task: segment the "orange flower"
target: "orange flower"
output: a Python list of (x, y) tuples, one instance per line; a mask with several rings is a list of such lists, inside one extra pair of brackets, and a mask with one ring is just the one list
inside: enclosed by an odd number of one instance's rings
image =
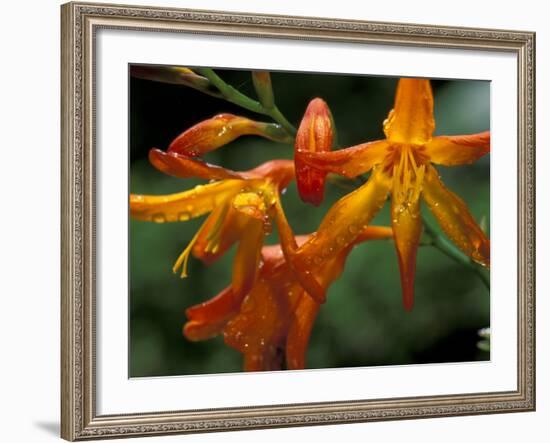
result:
[[(188, 322), (184, 325), (184, 335), (191, 340), (203, 340), (223, 333), (226, 344), (238, 350), (244, 357), (244, 369), (248, 371), (271, 370), (281, 369), (284, 360), (288, 369), (301, 369), (305, 367), (305, 356), (310, 335), (320, 304), (306, 293), (290, 268), (279, 245), (262, 247), (260, 271), (256, 282), (248, 292), (236, 287), (232, 284), (211, 300), (187, 309)], [(347, 256), (354, 245), (366, 240), (391, 238), (392, 232), (390, 228), (380, 227), (368, 227), (355, 238), (354, 242), (325, 261), (312, 265), (310, 270), (325, 289), (342, 274)], [(308, 255), (315, 250), (314, 241), (315, 236), (301, 236), (295, 239), (301, 254)], [(254, 273), (252, 268), (247, 272)]]
[(208, 263), (217, 259), (235, 243), (239, 243), (233, 267), (233, 286), (235, 291), (248, 291), (254, 282), (265, 234), (271, 231), (271, 218), (283, 209), (274, 210), (274, 206), (280, 205), (279, 195), (294, 177), (294, 169), (293, 162), (289, 160), (276, 160), (265, 163), (256, 168), (246, 172), (235, 172), (172, 152), (167, 153), (153, 148), (149, 156), (151, 163), (163, 172), (180, 177), (193, 176), (218, 180), (205, 185), (200, 185), (190, 190), (174, 194), (156, 196), (130, 194), (130, 212), (132, 217), (139, 220), (161, 223), (168, 222), (183, 222), (206, 214), (210, 214), (189, 244), (180, 255), (173, 268), (174, 273), (181, 269), (182, 278), (187, 275), (187, 263), (190, 253)]
[[(385, 139), (331, 152), (309, 152), (303, 149), (296, 153), (296, 159), (320, 171), (336, 173), (348, 177), (354, 177), (372, 170), (370, 178), (364, 185), (347, 195), (333, 206), (325, 218), (319, 231), (328, 233), (324, 226), (334, 226), (330, 236), (334, 239), (330, 244), (330, 238), (319, 238), (318, 256), (322, 256), (329, 251), (334, 254), (346, 247), (353, 241), (354, 237), (374, 216), (383, 205), (390, 191), (392, 196), (391, 215), (396, 248), (400, 267), (404, 306), (408, 311), (413, 307), (416, 255), (422, 228), (420, 213), (420, 200), (421, 196), (446, 234), (461, 250), (475, 261), (489, 268), (490, 262), (490, 242), (473, 218), (463, 200), (445, 187), (432, 163), (450, 166), (472, 163), (490, 151), (490, 132), (457, 136), (434, 136), (433, 98), (429, 80), (415, 79), (400, 79), (397, 89), (395, 104), (384, 124)], [(296, 261), (295, 266), (305, 271), (307, 264)]]

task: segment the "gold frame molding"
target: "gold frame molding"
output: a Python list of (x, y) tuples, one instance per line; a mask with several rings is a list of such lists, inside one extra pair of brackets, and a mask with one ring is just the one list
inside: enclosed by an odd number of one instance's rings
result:
[[(282, 16), (84, 3), (69, 3), (61, 6), (62, 22), (62, 116), (62, 207), (61, 388), (61, 436), (70, 441), (103, 438), (249, 429), (481, 414), (535, 410), (535, 34), (531, 32), (479, 29)], [(95, 199), (94, 134), (95, 99), (94, 94), (94, 34), (100, 28), (278, 38), (420, 46), (434, 48), (460, 48), (510, 52), (517, 55), (518, 80), (518, 382), (516, 391), (455, 395), (249, 407), (99, 416), (95, 412)]]

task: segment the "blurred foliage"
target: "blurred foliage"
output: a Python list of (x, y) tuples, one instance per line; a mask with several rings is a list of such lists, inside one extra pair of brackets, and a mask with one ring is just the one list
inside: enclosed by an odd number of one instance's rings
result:
[[(489, 353), (477, 347), (479, 329), (489, 326), (489, 295), (477, 276), (431, 247), (421, 247), (418, 255), (415, 308), (409, 313), (402, 308), (397, 259), (392, 241), (378, 241), (360, 245), (350, 254), (344, 274), (332, 286), (314, 327), (307, 356), (307, 368), (318, 368), (408, 364), (487, 360)], [(190, 259), (189, 278), (182, 280), (170, 270), (173, 263), (202, 223), (202, 219), (182, 223), (158, 224), (130, 220), (130, 377), (160, 376), (241, 371), (241, 354), (225, 346), (221, 337), (198, 343), (188, 342), (182, 335), (185, 308), (213, 297), (230, 282), (233, 251), (209, 268), (197, 260)], [(194, 124), (221, 112), (229, 112), (267, 121), (265, 117), (248, 112), (222, 100), (207, 96), (189, 88), (132, 78), (130, 84), (130, 189), (132, 193), (163, 194), (189, 189), (200, 181), (171, 178), (157, 171), (147, 162), (147, 152), (153, 147), (165, 149), (173, 138)], [(340, 148), (383, 137), (382, 124), (392, 106), (397, 79), (359, 76), (273, 72), (272, 77), (277, 105), (296, 127), (309, 101), (316, 96), (324, 98), (331, 108), (337, 126)], [(489, 129), (490, 83), (482, 81), (434, 81), (436, 134), (465, 134)], [(465, 200), (478, 221), (485, 216), (490, 227), (490, 163), (488, 157), (470, 166), (438, 168), (447, 186)], [(245, 170), (273, 158), (292, 158), (293, 148), (254, 137), (244, 137), (206, 156), (207, 161), (237, 170)], [(324, 203), (317, 208), (301, 203), (293, 183), (282, 198), (289, 221), (297, 234), (312, 232), (333, 203), (348, 192), (349, 181), (337, 179), (329, 182)], [(216, 70), (226, 81), (252, 97), (254, 93), (250, 72), (231, 70)], [(374, 224), (389, 224), (389, 202), (375, 220)], [(266, 243), (277, 243), (275, 231)]]

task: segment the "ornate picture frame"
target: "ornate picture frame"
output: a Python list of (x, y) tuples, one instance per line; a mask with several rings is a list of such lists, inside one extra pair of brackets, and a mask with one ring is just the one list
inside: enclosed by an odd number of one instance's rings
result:
[[(441, 26), (368, 22), (314, 18), (278, 16), (72, 2), (62, 6), (62, 180), (62, 295), (61, 436), (69, 441), (114, 437), (123, 437), (343, 423), (528, 411), (535, 410), (535, 34), (530, 32), (445, 27)], [(513, 54), (517, 59), (517, 189), (518, 201), (517, 224), (517, 390), (392, 398), (300, 403), (260, 406), (210, 408), (178, 411), (170, 410), (142, 413), (129, 410), (119, 414), (97, 414), (96, 333), (96, 250), (101, 247), (96, 236), (97, 185), (96, 152), (96, 33), (102, 29), (136, 32), (182, 33), (198, 35), (315, 41), (320, 42), (369, 44), (440, 49), (468, 49)]]

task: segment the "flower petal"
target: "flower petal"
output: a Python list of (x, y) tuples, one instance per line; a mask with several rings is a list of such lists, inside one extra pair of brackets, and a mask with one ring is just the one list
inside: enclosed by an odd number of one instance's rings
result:
[(392, 198), (391, 214), (395, 245), (398, 257), (402, 289), (403, 304), (406, 310), (411, 311), (414, 301), (414, 284), (416, 265), (416, 257), (422, 230), (422, 224), (420, 214), (420, 201), (418, 198), (414, 201), (410, 202), (405, 206), (401, 204), (396, 204)]
[(228, 321), (238, 313), (239, 308), (242, 298), (237, 296), (230, 285), (215, 297), (203, 303), (191, 307), (186, 310), (186, 315), (189, 321), (184, 325), (183, 332), (186, 338), (192, 341), (204, 340), (215, 336), (221, 333)]
[(276, 216), (275, 216), (281, 247), (286, 260), (295, 277), (301, 285), (308, 293), (312, 297), (320, 303), (325, 302), (325, 291), (313, 275), (307, 265), (301, 260), (297, 260), (297, 255), (298, 245), (293, 232), (286, 218), (280, 199), (279, 195), (276, 195), (274, 205)]
[(433, 98), (430, 81), (426, 79), (408, 78), (401, 78), (398, 83), (394, 108), (389, 114), (387, 119), (384, 123), (384, 131), (389, 141), (417, 145), (421, 145), (427, 143), (431, 138), (435, 127), (435, 123), (433, 115)]
[(386, 200), (391, 181), (387, 174), (380, 168), (376, 168), (367, 182), (359, 188), (344, 197), (334, 204), (322, 221), (319, 228), (304, 245), (298, 249), (291, 230), (281, 209), (279, 210), (277, 220), (279, 233), (283, 250), (288, 263), (303, 288), (319, 303), (323, 303), (326, 299), (326, 285), (312, 273), (312, 266), (318, 267), (331, 259), (345, 249), (351, 247), (371, 220), (381, 208)]
[(426, 153), (429, 157), (431, 162), (438, 164), (449, 166), (462, 165), (473, 163), (490, 151), (490, 130), (476, 134), (455, 136), (441, 136), (435, 137), (425, 145)]
[(204, 223), (192, 249), (193, 256), (201, 260), (206, 264), (210, 264), (214, 262), (223, 255), (236, 242), (243, 236), (247, 221), (246, 217), (239, 216), (239, 212), (229, 204), (217, 206), (208, 217)]
[(262, 220), (250, 216), (248, 221), (241, 237), (236, 255), (233, 263), (232, 286), (234, 291), (239, 294), (247, 294), (252, 288), (256, 281), (259, 270), (261, 251), (265, 235), (264, 230), (264, 224)]
[(277, 185), (278, 192), (280, 192), (286, 188), (291, 181), (295, 179), (295, 173), (294, 162), (290, 160), (277, 159), (279, 160), (273, 160), (267, 161), (252, 169), (251, 170), (240, 173), (241, 176), (248, 179), (267, 179), (271, 182)]
[(276, 141), (288, 142), (291, 141), (287, 132), (278, 124), (253, 121), (247, 118), (230, 114), (219, 114), (211, 118), (200, 122), (185, 131), (173, 140), (168, 148), (168, 152), (174, 152), (182, 155), (194, 157), (199, 156), (223, 146), (244, 135), (258, 135)]
[(144, 221), (151, 221), (159, 223), (168, 222), (186, 221), (192, 218), (195, 218), (212, 211), (215, 207), (222, 204), (239, 192), (243, 184), (243, 180), (225, 180), (205, 185), (200, 185), (190, 190), (174, 194), (157, 196), (130, 194), (130, 213), (133, 218)]
[(287, 369), (305, 369), (305, 357), (313, 325), (320, 307), (320, 304), (304, 293), (303, 293), (299, 300), (298, 305), (295, 310), (294, 317), (289, 329), (286, 346), (286, 361)]
[(209, 180), (219, 180), (231, 178), (242, 178), (242, 174), (229, 170), (219, 166), (213, 165), (197, 159), (193, 159), (176, 153), (162, 151), (158, 149), (151, 149), (149, 152), (149, 161), (155, 168), (168, 175), (180, 178), (201, 178)]
[(390, 145), (386, 140), (380, 140), (330, 152), (316, 152), (298, 151), (296, 154), (296, 159), (308, 165), (312, 168), (322, 171), (329, 172), (352, 178), (370, 171), (374, 166), (382, 162)]
[(263, 278), (258, 281), (254, 288), (246, 297), (241, 305), (238, 315), (229, 321), (224, 329), (224, 339), (226, 344), (244, 354), (244, 371), (250, 371), (281, 369), (284, 343), (291, 315), (291, 309), (290, 300), (286, 297), (281, 297), (277, 288), (285, 279), (284, 275), (277, 274), (271, 277), (275, 283)]
[(475, 221), (464, 201), (459, 197), (444, 186), (440, 179), (436, 170), (432, 166), (428, 166), (424, 180), (423, 189), (423, 197), (443, 230), (446, 234), (456, 245), (460, 249), (475, 261), (487, 267), (490, 267), (490, 241)]

